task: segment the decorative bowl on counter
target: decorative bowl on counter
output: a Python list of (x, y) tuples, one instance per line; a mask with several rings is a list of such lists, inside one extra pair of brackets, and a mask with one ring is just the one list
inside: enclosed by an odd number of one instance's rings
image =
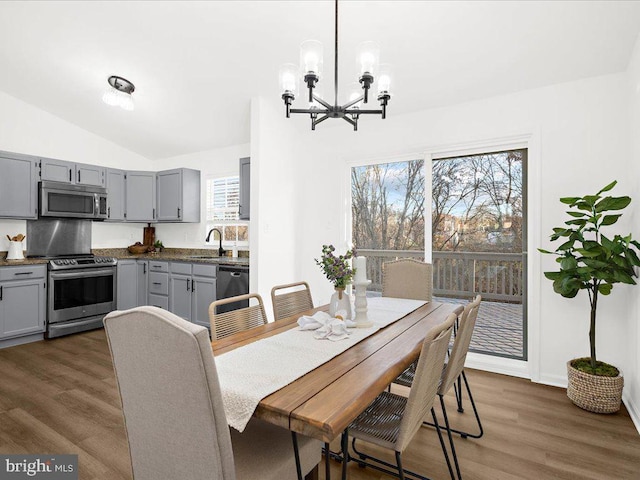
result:
[(147, 252), (149, 247), (148, 245), (136, 244), (127, 247), (128, 251), (133, 254), (142, 254)]

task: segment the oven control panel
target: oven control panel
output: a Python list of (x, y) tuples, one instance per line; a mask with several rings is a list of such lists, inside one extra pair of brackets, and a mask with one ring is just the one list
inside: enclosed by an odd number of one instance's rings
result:
[(89, 268), (115, 266), (117, 263), (117, 259), (113, 257), (82, 257), (78, 258), (62, 258), (49, 260), (49, 270), (79, 269), (82, 268)]

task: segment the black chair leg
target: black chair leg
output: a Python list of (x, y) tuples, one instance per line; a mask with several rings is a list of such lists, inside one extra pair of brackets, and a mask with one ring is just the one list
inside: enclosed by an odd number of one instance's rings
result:
[(462, 478), (455, 448), (447, 414), (446, 407), (443, 396), (439, 395), (439, 397), (444, 419), (451, 450), (451, 454), (453, 458), (457, 476), (458, 480), (462, 480)]
[(401, 453), (396, 451), (395, 453), (396, 461), (398, 472), (398, 476), (400, 480), (405, 480), (404, 471), (401, 460)]
[(328, 480), (330, 479), (330, 458), (331, 454), (330, 449), (330, 445), (329, 443), (325, 443), (325, 452), (324, 450), (325, 458), (325, 479)]
[(431, 407), (431, 412), (434, 423), (439, 440), (447, 465), (450, 475), (451, 480), (455, 480), (455, 479), (448, 452), (445, 445), (440, 426), (439, 426), (435, 412), (435, 410)]
[(463, 414), (464, 410), (462, 403), (462, 394), (461, 375), (459, 375), (457, 379), (457, 389), (455, 389), (455, 385), (454, 383), (455, 394), (456, 392), (457, 408), (458, 406), (457, 411)]
[(300, 458), (299, 455), (299, 450), (297, 438), (297, 433), (292, 431), (292, 439), (294, 450), (295, 461), (298, 480), (303, 480), (301, 468)]

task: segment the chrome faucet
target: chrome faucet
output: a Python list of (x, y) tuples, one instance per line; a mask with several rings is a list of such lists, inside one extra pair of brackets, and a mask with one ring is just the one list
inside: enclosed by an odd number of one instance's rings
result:
[(212, 228), (208, 233), (208, 234), (205, 240), (205, 241), (209, 243), (212, 232), (216, 231), (219, 235), (219, 240), (220, 240), (218, 252), (219, 256), (223, 256), (226, 252), (222, 247), (222, 233), (219, 229), (215, 228)]

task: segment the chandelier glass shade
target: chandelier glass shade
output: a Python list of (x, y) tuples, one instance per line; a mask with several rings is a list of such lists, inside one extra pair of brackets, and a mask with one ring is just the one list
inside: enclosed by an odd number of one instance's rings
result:
[[(307, 40), (300, 45), (300, 66), (285, 64), (280, 67), (279, 76), (282, 95), (286, 110), (286, 117), (289, 118), (291, 113), (310, 115), (312, 131), (320, 123), (329, 118), (341, 118), (351, 124), (356, 132), (360, 115), (376, 114), (386, 118), (386, 108), (390, 99), (391, 75), (389, 65), (379, 64), (379, 47), (377, 43), (368, 41), (359, 44), (356, 54), (356, 60), (359, 70), (358, 82), (350, 86), (348, 103), (342, 105), (338, 105), (338, 0), (335, 3), (334, 98), (333, 105), (323, 99), (319, 94), (317, 86), (323, 75), (323, 48), (321, 43), (315, 40)], [(380, 109), (368, 109), (371, 87), (375, 86)], [(309, 104), (308, 108), (293, 108), (293, 101), (303, 95)], [(300, 79), (308, 92), (300, 92)]]
[(131, 111), (135, 109), (135, 104), (132, 95), (131, 95), (135, 89), (135, 86), (127, 80), (118, 76), (110, 76), (108, 79), (109, 87), (105, 91), (102, 97), (104, 103), (111, 106), (118, 106), (127, 111)]

